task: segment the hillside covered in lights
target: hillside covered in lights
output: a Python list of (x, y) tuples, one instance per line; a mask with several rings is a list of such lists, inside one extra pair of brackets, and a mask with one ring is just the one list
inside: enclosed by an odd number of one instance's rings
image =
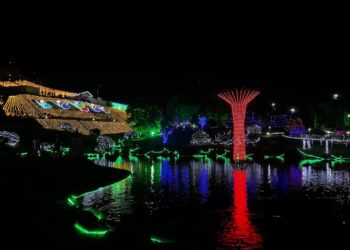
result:
[(126, 105), (94, 98), (92, 94), (87, 91), (80, 93), (76, 93), (50, 88), (28, 81), (7, 81), (5, 82), (0, 82), (0, 104), (2, 107), (3, 115), (8, 118), (15, 118), (35, 120), (43, 129), (73, 132), (88, 135), (98, 130), (100, 134), (115, 134), (129, 132), (130, 128), (127, 122)]

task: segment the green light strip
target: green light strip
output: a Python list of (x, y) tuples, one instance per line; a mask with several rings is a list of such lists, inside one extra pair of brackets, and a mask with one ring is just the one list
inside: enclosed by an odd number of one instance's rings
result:
[(174, 240), (162, 239), (158, 237), (152, 236), (150, 239), (152, 243), (163, 244), (176, 242)]
[(28, 155), (28, 152), (23, 152), (19, 154), (21, 155), (19, 156), (24, 157)]
[(200, 153), (199, 154), (207, 155), (211, 153), (213, 150), (214, 152), (214, 149), (210, 149), (212, 148), (208, 149), (207, 151), (200, 150)]
[(246, 160), (249, 161), (253, 161), (253, 156), (254, 154), (253, 153), (251, 154), (246, 155)]
[(82, 234), (94, 236), (104, 236), (110, 231), (109, 229), (101, 230), (90, 230), (86, 228), (80, 224), (79, 223), (75, 223), (74, 226), (77, 231)]
[(136, 156), (129, 155), (129, 161), (136, 162), (138, 162), (138, 157)]
[(93, 194), (97, 192), (100, 192), (102, 188), (103, 189), (104, 189), (112, 186), (119, 182), (125, 181), (132, 177), (132, 175), (131, 173), (128, 177), (119, 181), (109, 185), (95, 189), (96, 190), (86, 192), (81, 194), (77, 196), (74, 196), (76, 199), (86, 195)]
[(216, 158), (218, 161), (219, 159), (224, 161), (224, 163), (229, 163), (230, 162), (230, 158), (220, 155), (217, 155)]
[(226, 157), (227, 154), (231, 152), (230, 151), (225, 149), (224, 148), (224, 153), (220, 154), (216, 154), (217, 157)]
[(127, 110), (128, 105), (118, 103), (114, 102), (109, 102), (109, 105), (114, 109), (122, 110), (123, 111)]
[(264, 159), (277, 159), (283, 161), (284, 161), (284, 154), (282, 154), (280, 155), (272, 156), (268, 155), (264, 155)]
[(346, 161), (350, 160), (350, 158), (343, 158), (342, 156), (336, 157), (338, 156), (331, 155), (331, 157), (333, 160), (337, 160)]
[(141, 148), (137, 147), (132, 149), (130, 147), (129, 151), (129, 155), (140, 149)]
[(84, 154), (86, 155), (88, 160), (93, 161), (99, 160), (100, 157), (98, 153), (86, 153), (88, 154)]
[(173, 152), (170, 150), (166, 148), (162, 149), (164, 150), (158, 151), (149, 151), (143, 155), (145, 156), (145, 157), (149, 159), (151, 158), (150, 154), (160, 155), (164, 153), (169, 153), (167, 154), (173, 153), (176, 159), (176, 157), (179, 157), (179, 153), (177, 151), (173, 151)]
[(105, 215), (101, 212), (94, 210), (90, 209), (87, 211), (89, 211), (99, 220), (103, 220), (105, 217)]
[(302, 167), (306, 165), (313, 165), (320, 162), (325, 161), (322, 159), (307, 159), (303, 160), (299, 162), (299, 166)]
[(311, 158), (316, 159), (325, 160), (325, 158), (324, 158), (310, 154), (307, 154), (299, 149), (296, 150), (303, 156), (307, 158)]
[(74, 199), (74, 198), (70, 196), (70, 197), (67, 198), (67, 202), (69, 206), (77, 206), (78, 205), (76, 201), (76, 199)]

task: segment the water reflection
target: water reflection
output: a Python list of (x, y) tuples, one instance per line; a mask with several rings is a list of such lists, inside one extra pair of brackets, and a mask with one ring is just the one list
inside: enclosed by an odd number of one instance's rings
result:
[(254, 225), (249, 221), (250, 212), (247, 205), (247, 185), (246, 181), (247, 175), (247, 169), (234, 169), (232, 172), (234, 185), (233, 192), (233, 201), (234, 205), (230, 208), (231, 212), (230, 211), (231, 215), (228, 220), (225, 224), (223, 231), (220, 237), (218, 249), (227, 249), (233, 246), (243, 249), (248, 249), (257, 248), (262, 246), (262, 237), (257, 231)]
[[(208, 161), (201, 161), (173, 162), (166, 158), (151, 162), (142, 161), (138, 159), (126, 160), (119, 158), (114, 162), (98, 162), (107, 167), (114, 167), (124, 169), (133, 172), (133, 176), (107, 187), (84, 194), (81, 201), (83, 205), (105, 213), (107, 221), (119, 222), (125, 216), (139, 213), (146, 214), (155, 224), (151, 227), (166, 229), (170, 222), (175, 231), (174, 237), (180, 240), (191, 235), (215, 235), (197, 241), (212, 241), (222, 249), (239, 248), (248, 249), (260, 247), (265, 241), (262, 221), (258, 218), (265, 218), (277, 212), (286, 216), (293, 213), (288, 206), (283, 206), (286, 199), (294, 203), (294, 195), (298, 195), (295, 204), (302, 201), (304, 196), (309, 200), (322, 198), (336, 203), (336, 207), (332, 210), (321, 211), (323, 216), (330, 218), (337, 216), (347, 218), (350, 199), (350, 176), (347, 168), (335, 168), (329, 165), (315, 167), (309, 166), (302, 167), (294, 166), (249, 164), (243, 169), (235, 169), (228, 163)], [(292, 209), (301, 209), (305, 213), (299, 224), (303, 225), (304, 220), (308, 218), (307, 210), (299, 205)]]

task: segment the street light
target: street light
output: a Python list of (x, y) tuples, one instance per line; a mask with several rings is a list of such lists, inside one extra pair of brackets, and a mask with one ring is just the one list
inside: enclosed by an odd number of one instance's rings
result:
[(350, 112), (348, 115), (347, 113), (347, 118), (349, 118), (350, 120)]
[(334, 100), (337, 100), (339, 98), (339, 94), (338, 93), (334, 93), (332, 97), (333, 97)]
[(308, 128), (308, 132), (310, 135), (311, 129), (311, 128)]
[(272, 107), (275, 107), (276, 105), (273, 101), (271, 104)]
[(99, 105), (99, 92), (100, 88), (104, 85), (103, 84), (99, 84), (98, 88), (97, 86), (97, 92), (96, 90), (97, 96), (97, 105)]
[(293, 115), (296, 111), (296, 109), (295, 108), (291, 108), (290, 111)]

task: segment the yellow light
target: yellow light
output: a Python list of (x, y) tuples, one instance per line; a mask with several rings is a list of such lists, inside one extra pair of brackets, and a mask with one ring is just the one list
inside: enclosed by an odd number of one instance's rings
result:
[[(38, 96), (23, 94), (20, 95), (10, 96), (3, 107), (4, 112), (8, 116), (13, 116), (25, 118), (33, 118), (46, 129), (63, 130), (62, 125), (64, 123), (68, 123), (73, 131), (76, 131), (82, 134), (88, 135), (92, 129), (99, 129), (102, 134), (111, 134), (122, 133), (131, 131), (131, 129), (127, 122), (127, 115), (125, 111), (114, 109), (104, 108), (111, 112), (107, 114), (88, 112), (83, 112), (76, 110), (65, 110), (57, 108), (45, 109), (40, 108), (35, 104), (33, 100), (38, 99)], [(54, 102), (58, 100), (63, 101), (62, 99), (45, 97), (39, 97), (45, 101)]]
[(47, 96), (53, 96), (60, 97), (58, 96), (67, 97), (71, 97), (77, 95), (77, 93), (59, 90), (54, 89), (47, 87), (31, 82), (24, 80), (21, 80), (17, 81), (13, 81), (15, 82), (9, 81), (0, 82), (0, 86), (3, 87), (18, 87), (22, 86), (27, 87), (31, 87), (37, 89), (40, 95)]

